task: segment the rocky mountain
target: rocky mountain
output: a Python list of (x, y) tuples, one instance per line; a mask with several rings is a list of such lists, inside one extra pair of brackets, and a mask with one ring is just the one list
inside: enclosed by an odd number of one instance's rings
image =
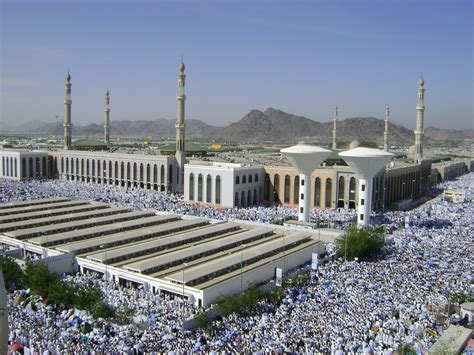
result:
[[(140, 120), (136, 121), (125, 120), (121, 121), (111, 121), (110, 126), (110, 134), (113, 136), (129, 136), (155, 138), (166, 138), (175, 136), (175, 121), (162, 118), (157, 120), (151, 121)], [(41, 135), (50, 135), (63, 134), (62, 122), (57, 123), (46, 123), (39, 121), (33, 121), (16, 127), (12, 127), (6, 132), (25, 133), (29, 133)], [(199, 120), (190, 119), (186, 121), (186, 135), (189, 137), (196, 137), (209, 136), (222, 129), (209, 125)], [(103, 135), (103, 126), (98, 124), (91, 124), (83, 126), (72, 125), (72, 135), (81, 136), (99, 137)]]
[[(330, 143), (332, 139), (333, 122), (319, 122), (300, 116), (296, 116), (273, 108), (269, 108), (264, 111), (252, 110), (239, 121), (228, 126), (223, 129), (214, 136), (219, 139), (231, 141), (261, 141), (298, 140), (307, 140), (324, 143)], [(350, 142), (357, 139), (361, 142), (373, 142), (379, 144), (383, 144), (384, 121), (373, 117), (359, 117), (357, 118), (349, 118), (338, 121), (337, 136), (338, 142)], [(413, 131), (399, 125), (389, 123), (390, 137), (393, 143), (409, 145), (413, 140)]]
[(454, 130), (449, 130), (441, 129), (430, 126), (425, 129), (425, 136), (430, 138), (434, 140), (457, 140), (474, 139), (474, 129)]

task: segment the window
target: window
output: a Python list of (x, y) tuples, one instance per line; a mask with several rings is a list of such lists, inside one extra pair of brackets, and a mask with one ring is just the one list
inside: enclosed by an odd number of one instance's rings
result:
[(236, 176), (235, 184), (237, 185), (240, 184), (240, 177), (238, 176)]
[(304, 212), (304, 208), (302, 206), (300, 209), (300, 213), (303, 213)]
[(361, 199), (361, 205), (364, 206), (365, 202), (365, 200), (363, 199)]
[(258, 182), (258, 174), (255, 174), (255, 182)]
[(221, 202), (221, 179), (219, 175), (216, 176), (215, 185), (215, 202), (216, 204), (220, 204)]
[(303, 200), (304, 200), (304, 193), (301, 193), (300, 195), (300, 199)]
[(251, 183), (252, 183), (252, 175), (249, 175), (248, 178), (248, 182)]
[(365, 191), (365, 184), (362, 184), (361, 189), (361, 191)]
[(246, 182), (246, 176), (244, 175), (242, 179), (242, 183), (245, 184)]
[(362, 214), (360, 214), (360, 220), (363, 221), (364, 219), (364, 215)]
[(305, 181), (303, 178), (301, 181), (301, 186), (304, 186)]
[(189, 198), (190, 200), (194, 200), (194, 174), (192, 173), (190, 174), (189, 183)]

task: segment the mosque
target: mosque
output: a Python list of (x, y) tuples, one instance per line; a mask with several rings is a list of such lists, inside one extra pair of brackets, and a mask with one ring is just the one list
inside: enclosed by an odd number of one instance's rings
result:
[[(325, 253), (324, 241), (332, 241), (343, 232), (332, 229), (293, 228), (255, 223), (214, 221), (198, 217), (151, 211), (133, 211), (99, 202), (52, 198), (9, 203), (0, 205), (0, 243), (16, 248), (10, 253), (39, 255), (53, 272), (94, 271), (115, 282), (128, 285), (142, 285), (155, 292), (170, 293), (188, 299), (199, 306), (212, 304), (219, 295), (240, 293), (250, 284), (263, 282), (286, 272)], [(384, 151), (371, 149), (383, 158), (377, 169), (360, 171), (347, 152), (337, 152), (337, 132), (338, 108), (334, 113), (332, 151), (314, 146), (297, 146), (281, 150), (295, 166), (274, 166), (193, 161), (186, 157), (185, 124), (185, 64), (180, 62), (178, 78), (176, 137), (176, 155), (146, 155), (105, 150), (110, 144), (110, 93), (106, 92), (104, 115), (104, 141), (100, 146), (88, 140), (73, 141), (71, 135), (72, 119), (71, 75), (67, 73), (64, 124), (64, 148), (57, 151), (27, 150), (3, 147), (0, 151), (0, 178), (17, 180), (51, 178), (183, 194), (185, 200), (220, 207), (244, 207), (262, 204), (298, 205), (299, 221), (308, 221), (308, 207), (358, 209), (358, 224), (364, 225), (369, 222), (371, 208), (402, 208), (422, 199), (428, 189), (440, 179), (452, 179), (466, 172), (466, 163), (461, 161), (438, 167), (423, 157), (424, 80), (420, 79), (418, 87), (417, 122), (415, 133), (414, 163), (409, 165), (387, 164), (383, 159), (390, 157), (388, 124), (390, 109), (386, 108), (384, 140)], [(297, 159), (290, 159), (291, 153), (309, 153), (303, 168)], [(368, 160), (373, 158), (369, 148), (356, 148), (358, 156)]]
[[(139, 187), (144, 189), (184, 194), (185, 200), (209, 205), (227, 207), (246, 207), (264, 203), (289, 206), (296, 206), (299, 202), (299, 174), (294, 167), (195, 161), (187, 159), (185, 135), (185, 64), (179, 63), (176, 133), (176, 155), (151, 155), (110, 151), (110, 95), (108, 91), (105, 96), (104, 121), (104, 142), (99, 146), (85, 140), (73, 141), (71, 136), (72, 118), (71, 75), (67, 72), (64, 105), (64, 149), (57, 151), (32, 151), (10, 148), (0, 149), (0, 177), (10, 179), (55, 178), (126, 187)], [(424, 196), (429, 187), (444, 179), (452, 179), (472, 169), (472, 162), (458, 161), (436, 166), (431, 160), (424, 158), (424, 104), (425, 83), (422, 77), (418, 83), (418, 95), (415, 136), (412, 164), (392, 162), (373, 177), (372, 208), (403, 208)], [(333, 119), (332, 146), (333, 154), (310, 175), (310, 208), (333, 208), (356, 209), (358, 201), (358, 179), (353, 170), (338, 154), (337, 139), (338, 107), (336, 107)], [(390, 109), (387, 105), (385, 112), (384, 150), (389, 151), (389, 135), (388, 126)]]

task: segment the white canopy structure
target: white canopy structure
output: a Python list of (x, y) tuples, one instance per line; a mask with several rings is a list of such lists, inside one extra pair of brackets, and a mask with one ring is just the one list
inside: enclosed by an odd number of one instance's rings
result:
[(300, 175), (299, 184), (300, 182), (300, 192), (298, 216), (298, 221), (308, 223), (309, 221), (310, 197), (310, 178), (311, 174), (329, 155), (332, 151), (316, 146), (303, 144), (299, 144), (288, 148), (281, 149), (281, 153), (286, 156), (294, 167), (299, 171)]
[(353, 149), (339, 153), (339, 156), (344, 159), (347, 163), (355, 172), (359, 177), (358, 220), (358, 226), (367, 226), (370, 222), (372, 190), (372, 180), (375, 175), (393, 158), (393, 154), (379, 149), (360, 147), (358, 147)]

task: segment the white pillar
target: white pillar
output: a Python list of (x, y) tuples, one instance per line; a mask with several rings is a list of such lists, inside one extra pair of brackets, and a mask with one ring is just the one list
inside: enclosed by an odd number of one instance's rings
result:
[(299, 191), (300, 195), (299, 198), (299, 202), (298, 221), (300, 222), (309, 223), (310, 197), (310, 176), (303, 174), (299, 174), (300, 186)]
[(359, 185), (358, 208), (358, 216), (357, 220), (360, 227), (369, 225), (370, 221), (371, 206), (372, 188), (372, 179), (368, 179), (360, 178), (359, 181)]

